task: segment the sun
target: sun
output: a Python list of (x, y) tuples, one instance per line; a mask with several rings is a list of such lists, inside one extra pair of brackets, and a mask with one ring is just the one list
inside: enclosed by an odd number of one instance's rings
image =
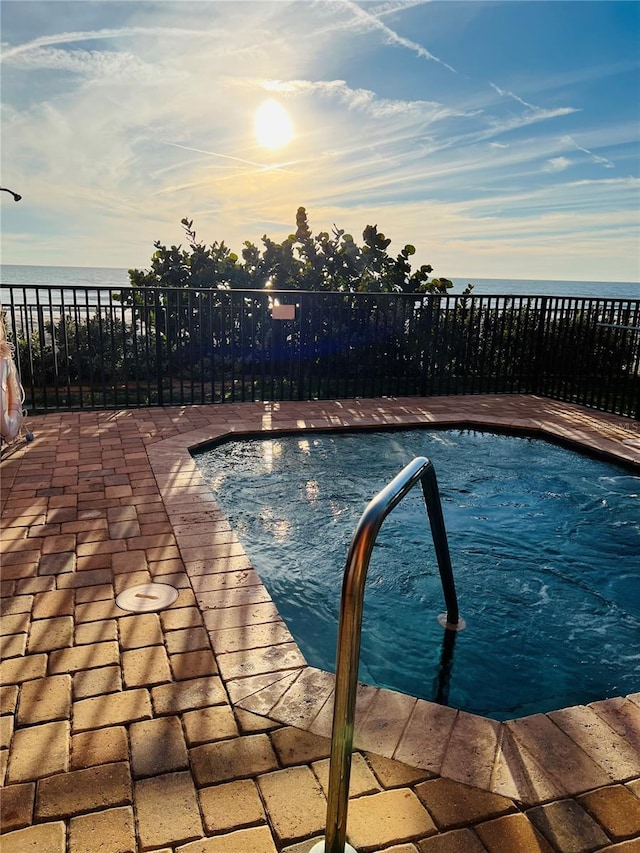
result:
[(255, 138), (261, 147), (272, 149), (282, 148), (292, 141), (294, 134), (294, 128), (288, 113), (281, 104), (271, 98), (261, 104), (256, 113), (254, 127)]

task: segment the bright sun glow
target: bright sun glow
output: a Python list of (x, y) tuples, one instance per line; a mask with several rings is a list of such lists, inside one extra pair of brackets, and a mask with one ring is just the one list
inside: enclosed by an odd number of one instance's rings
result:
[(285, 146), (292, 140), (294, 133), (292, 122), (286, 110), (276, 100), (270, 99), (262, 103), (256, 113), (254, 130), (256, 139), (259, 145), (266, 148), (275, 149)]

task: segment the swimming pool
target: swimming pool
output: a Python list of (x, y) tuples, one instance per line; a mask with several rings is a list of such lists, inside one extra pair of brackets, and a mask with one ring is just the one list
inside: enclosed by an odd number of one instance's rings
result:
[(443, 633), (436, 620), (444, 604), (421, 492), (415, 488), (384, 523), (371, 561), (365, 597), (360, 680), (502, 720), (632, 692), (640, 685), (640, 605), (638, 555), (640, 548), (640, 479), (617, 467), (539, 440), (473, 431), (412, 429), (399, 432), (302, 434), (228, 442), (194, 456), (311, 666), (334, 669), (338, 610), (343, 570), (351, 534), (365, 505), (412, 457), (423, 455), (432, 459), (438, 476), (460, 606), (468, 627), (456, 636), (451, 673), (444, 692), (442, 673)]

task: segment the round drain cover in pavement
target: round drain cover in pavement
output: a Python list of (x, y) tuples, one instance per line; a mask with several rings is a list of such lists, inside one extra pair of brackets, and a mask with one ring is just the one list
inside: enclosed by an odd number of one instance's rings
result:
[(117, 596), (116, 603), (121, 609), (134, 612), (146, 612), (160, 610), (172, 604), (178, 596), (178, 590), (171, 585), (159, 583), (149, 583), (127, 588)]

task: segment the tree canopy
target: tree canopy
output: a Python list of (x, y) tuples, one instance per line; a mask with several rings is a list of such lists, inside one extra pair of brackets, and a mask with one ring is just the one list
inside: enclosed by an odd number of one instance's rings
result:
[(416, 251), (414, 245), (406, 244), (395, 258), (387, 252), (391, 241), (374, 225), (367, 225), (362, 232), (362, 245), (358, 245), (352, 235), (334, 226), (331, 233), (321, 232), (314, 236), (310, 228), (306, 208), (299, 207), (296, 214), (296, 230), (279, 243), (264, 235), (261, 248), (248, 240), (244, 242), (240, 257), (221, 242), (215, 241), (208, 247), (198, 238), (191, 219), (180, 220), (188, 241), (188, 249), (173, 245), (169, 247), (156, 240), (149, 270), (130, 269), (128, 274), (133, 287), (161, 287), (201, 289), (261, 289), (357, 292), (444, 293), (454, 285), (447, 278), (430, 278), (432, 267), (426, 263), (413, 271), (409, 259)]

